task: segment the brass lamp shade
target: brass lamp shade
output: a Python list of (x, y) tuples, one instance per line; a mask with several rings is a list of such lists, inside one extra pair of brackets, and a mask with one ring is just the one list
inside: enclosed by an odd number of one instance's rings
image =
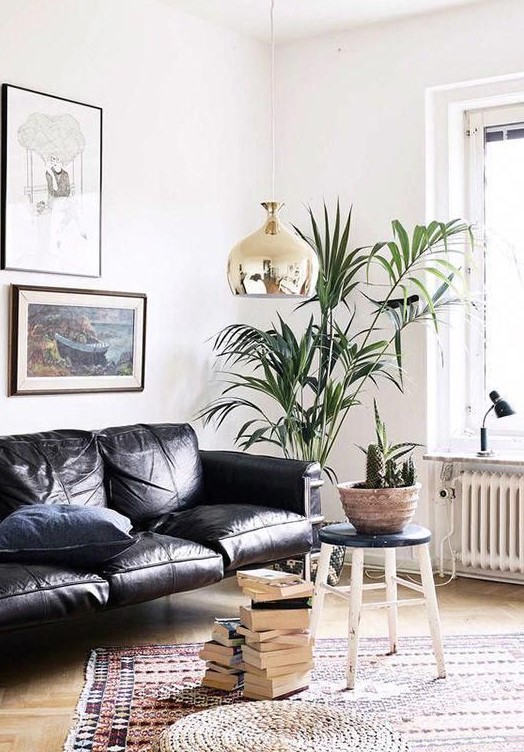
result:
[(318, 260), (312, 248), (298, 236), (288, 230), (279, 220), (278, 213), (283, 204), (271, 201), (261, 204), (267, 210), (267, 217), (262, 227), (239, 242), (231, 250), (228, 262), (228, 281), (233, 294), (241, 296), (258, 297), (308, 297), (314, 294), (318, 273)]

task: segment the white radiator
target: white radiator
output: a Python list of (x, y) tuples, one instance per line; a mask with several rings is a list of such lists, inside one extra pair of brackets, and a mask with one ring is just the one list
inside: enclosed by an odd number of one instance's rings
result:
[(462, 482), (461, 523), (461, 558), (463, 567), (475, 569), (524, 574), (524, 474), (510, 474), (490, 472), (464, 471), (461, 476)]

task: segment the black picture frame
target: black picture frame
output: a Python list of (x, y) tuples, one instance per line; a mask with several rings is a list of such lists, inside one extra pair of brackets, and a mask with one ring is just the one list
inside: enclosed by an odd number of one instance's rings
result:
[(102, 155), (103, 113), (100, 107), (29, 89), (4, 83), (2, 89), (1, 149), (2, 153), (1, 186), (0, 263), (1, 269), (32, 272), (91, 277), (100, 277), (102, 272), (101, 250), (102, 242)]

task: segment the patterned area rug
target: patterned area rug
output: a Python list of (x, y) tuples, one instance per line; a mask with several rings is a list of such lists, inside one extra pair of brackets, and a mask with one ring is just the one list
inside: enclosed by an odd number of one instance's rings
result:
[[(388, 722), (407, 739), (413, 752), (524, 752), (524, 635), (467, 636), (445, 639), (445, 651), (448, 676), (444, 681), (436, 679), (434, 660), (429, 638), (404, 638), (400, 640), (400, 654), (387, 656), (388, 641), (379, 639), (361, 639), (357, 683), (355, 691), (345, 691), (346, 640), (341, 639), (316, 641), (316, 663), (312, 686), (292, 699), (327, 704)], [(86, 684), (77, 708), (77, 721), (65, 745), (65, 752), (148, 752), (163, 729), (185, 715), (219, 705), (243, 701), (239, 692), (226, 693), (198, 686), (204, 664), (197, 656), (200, 644), (102, 648), (93, 651), (88, 663)]]

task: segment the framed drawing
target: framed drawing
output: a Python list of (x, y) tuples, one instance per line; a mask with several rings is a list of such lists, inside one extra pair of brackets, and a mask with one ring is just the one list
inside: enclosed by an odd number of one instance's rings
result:
[(117, 391), (141, 391), (144, 385), (146, 298), (144, 294), (91, 290), (11, 285), (11, 322), (9, 395)]
[(101, 276), (101, 188), (102, 112), (101, 108), (9, 85), (2, 84), (2, 180), (1, 267), (7, 269), (95, 277)]

